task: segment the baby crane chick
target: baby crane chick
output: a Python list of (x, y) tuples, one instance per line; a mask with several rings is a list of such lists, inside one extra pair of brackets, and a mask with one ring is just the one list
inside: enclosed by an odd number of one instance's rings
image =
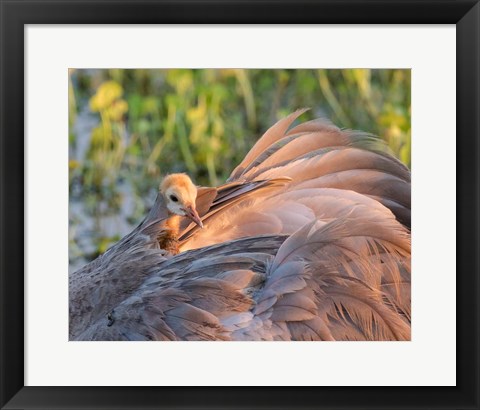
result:
[(190, 219), (200, 227), (203, 228), (203, 224), (196, 210), (196, 206), (197, 188), (186, 174), (172, 174), (165, 177), (160, 185), (160, 192), (163, 196), (168, 212), (169, 216), (165, 223), (165, 229), (158, 238), (159, 246), (174, 255), (179, 253), (178, 242), (181, 218), (186, 217)]

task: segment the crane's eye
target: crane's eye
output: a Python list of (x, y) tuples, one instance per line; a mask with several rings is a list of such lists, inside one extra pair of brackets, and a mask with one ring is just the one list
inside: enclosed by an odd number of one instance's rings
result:
[(174, 195), (170, 195), (170, 199), (174, 202), (178, 202), (178, 198)]

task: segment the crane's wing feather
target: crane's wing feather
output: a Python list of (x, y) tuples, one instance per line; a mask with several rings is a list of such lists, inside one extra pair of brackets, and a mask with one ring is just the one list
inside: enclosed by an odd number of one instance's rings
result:
[[(180, 254), (169, 260), (161, 263), (136, 292), (113, 308), (113, 324), (103, 317), (81, 334), (78, 339), (95, 340), (159, 340), (407, 340), (410, 336), (409, 317), (402, 307), (409, 299), (409, 278), (399, 270), (409, 270), (409, 265), (403, 256), (409, 253), (409, 234), (391, 215), (381, 214), (379, 222), (372, 222), (367, 215), (358, 213), (326, 223), (318, 222), (309, 223), (285, 240), (285, 236), (263, 236), (243, 239)], [(394, 289), (401, 284), (401, 292)]]
[(232, 173), (228, 181), (237, 181), (246, 183), (257, 180), (267, 180), (272, 178), (285, 177), (292, 178), (287, 190), (292, 191), (305, 187), (334, 188), (354, 191), (367, 195), (381, 203), (393, 212), (401, 223), (408, 227), (410, 226), (410, 172), (402, 163), (392, 156), (387, 146), (380, 138), (360, 131), (342, 130), (325, 120), (316, 120), (300, 124), (288, 130), (293, 122), (303, 111), (298, 111), (280, 121), (268, 130), (247, 155), (240, 165)]
[(302, 114), (309, 109), (301, 109), (280, 120), (269, 129), (265, 133), (256, 143), (245, 157), (243, 161), (238, 165), (232, 173), (229, 180), (233, 180), (237, 179), (248, 165), (267, 148), (283, 136), (294, 121)]
[[(244, 291), (250, 286), (256, 286), (263, 281), (267, 264), (286, 237), (266, 237), (248, 238), (180, 254), (166, 261), (160, 261), (153, 266), (155, 271), (142, 281), (144, 283), (118, 303), (103, 307), (103, 311), (78, 335), (70, 336), (74, 340), (223, 340), (231, 338), (220, 322), (221, 317), (233, 312), (248, 312), (254, 302)], [(210, 312), (216, 312), (218, 316)]]
[[(288, 183), (291, 179), (283, 177), (279, 177), (266, 180), (260, 180), (244, 183), (234, 182), (236, 183), (228, 183), (216, 189), (216, 196), (211, 195), (207, 198), (208, 202), (203, 199), (207, 196), (202, 196), (199, 201), (197, 200), (197, 210), (200, 209), (199, 213), (204, 224), (208, 223), (210, 219), (216, 215), (221, 214), (232, 208), (237, 204), (244, 201), (260, 192), (264, 195), (277, 191)], [(195, 224), (185, 218), (181, 225), (181, 234), (179, 238), (180, 242), (185, 242), (195, 234), (200, 228)]]

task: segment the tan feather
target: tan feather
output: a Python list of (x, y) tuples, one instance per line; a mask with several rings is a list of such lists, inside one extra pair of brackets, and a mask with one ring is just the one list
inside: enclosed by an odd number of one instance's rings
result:
[(253, 160), (272, 144), (282, 137), (293, 122), (302, 114), (309, 109), (300, 109), (279, 121), (268, 130), (257, 142), (245, 157), (243, 161), (238, 165), (232, 173), (229, 180), (235, 180)]

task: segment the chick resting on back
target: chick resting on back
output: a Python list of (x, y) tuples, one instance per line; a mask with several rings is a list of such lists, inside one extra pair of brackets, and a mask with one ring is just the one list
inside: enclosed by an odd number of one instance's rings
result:
[(160, 192), (163, 196), (168, 212), (169, 216), (165, 223), (164, 229), (158, 234), (157, 238), (160, 249), (164, 249), (171, 254), (175, 255), (179, 253), (179, 239), (180, 224), (182, 217), (187, 216), (185, 209), (189, 207), (195, 209), (195, 202), (197, 194), (197, 189), (187, 174), (170, 174), (164, 178), (160, 185)]

